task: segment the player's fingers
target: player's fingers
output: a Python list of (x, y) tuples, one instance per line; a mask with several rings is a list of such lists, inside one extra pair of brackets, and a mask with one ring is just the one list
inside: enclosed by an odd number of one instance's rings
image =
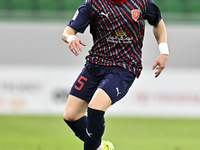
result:
[(157, 78), (161, 72), (158, 70), (155, 74), (156, 79)]
[(82, 51), (81, 43), (84, 47), (85, 46), (87, 45), (80, 39), (79, 43), (77, 45), (79, 49), (79, 51), (83, 52)]
[(155, 77), (158, 77), (164, 68), (164, 67), (159, 66), (158, 69), (159, 70), (155, 73)]
[(73, 51), (74, 49), (74, 53), (77, 57), (79, 55), (79, 51), (77, 47), (77, 45), (75, 45)]
[(81, 42), (80, 40), (80, 44), (78, 41), (77, 46), (80, 52), (81, 51), (82, 52)]
[(76, 43), (78, 48), (77, 50), (81, 51), (82, 53), (82, 49), (81, 45), (86, 46), (86, 45), (81, 39)]
[(86, 46), (86, 44), (81, 40), (80, 39), (80, 44), (83, 44), (81, 45)]
[(70, 43), (69, 46), (68, 46), (71, 51), (77, 56), (79, 54), (79, 50), (77, 49), (77, 45), (74, 43)]
[(158, 64), (158, 62), (156, 61), (152, 68), (152, 70), (154, 70)]
[(85, 46), (87, 45), (80, 39), (76, 40), (74, 40), (70, 42), (68, 47), (69, 47), (72, 52), (77, 56), (79, 55), (79, 51), (82, 51), (81, 43), (84, 47)]

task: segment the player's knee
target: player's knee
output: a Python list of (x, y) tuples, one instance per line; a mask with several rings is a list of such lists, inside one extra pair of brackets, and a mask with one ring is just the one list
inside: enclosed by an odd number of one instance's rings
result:
[(73, 112), (69, 111), (65, 111), (64, 116), (63, 114), (63, 119), (69, 121), (75, 121), (79, 119), (85, 115), (85, 114), (75, 112), (71, 111)]
[(63, 118), (64, 120), (69, 121), (75, 121), (79, 119), (76, 119), (76, 118), (72, 116), (64, 115)]
[(69, 112), (65, 112), (63, 116), (63, 119), (69, 121), (76, 121), (78, 119), (74, 116), (76, 115), (73, 115), (73, 114)]

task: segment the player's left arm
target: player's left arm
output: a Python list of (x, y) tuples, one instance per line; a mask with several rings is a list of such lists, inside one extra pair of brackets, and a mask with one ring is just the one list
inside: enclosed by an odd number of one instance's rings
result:
[(155, 26), (153, 26), (153, 32), (158, 44), (160, 52), (160, 54), (157, 58), (155, 64), (153, 66), (152, 70), (157, 69), (157, 71), (155, 73), (155, 77), (158, 77), (162, 71), (165, 67), (167, 62), (169, 53), (168, 49), (167, 40), (167, 33), (165, 25), (163, 20), (161, 19), (157, 25)]

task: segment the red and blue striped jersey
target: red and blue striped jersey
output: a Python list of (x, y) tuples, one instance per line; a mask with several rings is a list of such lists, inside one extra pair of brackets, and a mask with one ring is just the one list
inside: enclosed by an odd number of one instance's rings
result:
[(69, 22), (68, 26), (79, 32), (83, 33), (89, 24), (90, 26), (90, 33), (92, 34), (94, 43), (91, 49), (88, 56), (86, 56), (86, 60), (92, 63), (100, 65), (109, 66), (119, 66), (129, 70), (129, 71), (134, 73), (138, 78), (142, 69), (142, 50), (144, 34), (145, 24), (145, 18), (149, 23), (151, 25), (157, 25), (161, 18), (160, 10), (155, 4), (153, 0), (86, 0), (78, 9), (72, 20)]

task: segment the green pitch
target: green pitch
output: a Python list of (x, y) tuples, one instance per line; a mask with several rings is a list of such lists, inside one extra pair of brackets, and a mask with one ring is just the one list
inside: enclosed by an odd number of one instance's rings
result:
[[(174, 119), (138, 118), (134, 118), (126, 117), (128, 118), (107, 117), (106, 120), (106, 131), (105, 129), (104, 139), (112, 141), (115, 147), (115, 150), (200, 150), (200, 119)], [(75, 137), (71, 130), (67, 126), (62, 119), (62, 116), (4, 116), (0, 115), (0, 150), (83, 150), (83, 143), (79, 139)]]

